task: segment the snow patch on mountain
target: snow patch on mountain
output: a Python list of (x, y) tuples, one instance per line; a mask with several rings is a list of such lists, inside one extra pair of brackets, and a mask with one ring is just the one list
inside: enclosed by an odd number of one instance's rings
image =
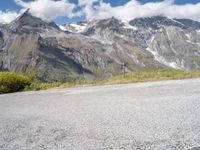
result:
[(185, 25), (180, 22), (172, 18), (168, 17), (165, 17), (170, 20), (183, 26)]
[(169, 62), (165, 60), (166, 59), (161, 56), (159, 56), (159, 55), (155, 50), (154, 52), (151, 48), (147, 47), (146, 50), (152, 54), (154, 58), (154, 59), (160, 63), (172, 68), (176, 69), (180, 69), (183, 68), (179, 66), (177, 62)]
[(59, 25), (59, 28), (63, 31), (67, 31), (66, 27), (62, 25)]
[(136, 31), (137, 30), (139, 29), (135, 26), (130, 25), (129, 21), (123, 21), (123, 25), (124, 24), (123, 28), (127, 29), (131, 29)]
[(71, 26), (75, 28), (74, 29), (78, 32), (76, 33), (80, 33), (82, 32), (86, 29), (86, 25), (88, 24), (77, 25), (79, 24), (72, 23)]
[(187, 38), (186, 42), (194, 44), (196, 44), (191, 41), (191, 37), (190, 34), (185, 34), (185, 35)]
[(61, 24), (60, 29), (64, 31), (68, 31), (74, 33), (80, 33), (84, 32), (87, 27), (87, 24), (85, 23), (68, 23), (63, 25), (62, 26)]

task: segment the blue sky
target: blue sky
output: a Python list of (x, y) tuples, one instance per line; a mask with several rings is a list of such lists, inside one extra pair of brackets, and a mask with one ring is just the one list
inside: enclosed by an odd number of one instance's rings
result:
[[(4, 11), (8, 9), (11, 10), (18, 10), (21, 8), (13, 1), (15, 0), (1, 0), (0, 5), (0, 10), (4, 10)], [(121, 5), (127, 2), (129, 0), (105, 0), (103, 1), (111, 3), (114, 6)], [(180, 4), (192, 3), (194, 4), (200, 2), (200, 0), (175, 0), (175, 3)], [(158, 2), (163, 0), (138, 0), (138, 1), (143, 3), (152, 2)], [(78, 0), (69, 0), (70, 2), (75, 3), (77, 4), (78, 2)], [(32, 0), (25, 0), (23, 0), (27, 2)]]
[[(1, 18), (5, 18), (7, 14), (5, 13), (10, 12), (14, 12), (19, 13), (20, 11), (23, 7), (23, 5), (15, 4), (17, 3), (13, 0), (1, 0), (0, 5), (0, 20), (1, 22)], [(71, 15), (70, 14), (68, 11), (69, 14), (65, 16), (61, 15), (54, 18), (52, 19), (55, 21), (59, 24), (61, 24), (65, 22), (72, 22), (79, 21), (83, 20), (87, 18), (91, 18), (91, 14), (87, 13), (89, 12), (83, 12), (86, 10), (82, 7), (77, 6), (79, 7), (75, 8), (76, 12), (81, 11), (82, 11), (83, 14), (72, 17), (67, 17)], [(104, 0), (103, 2), (106, 4), (110, 4), (110, 7), (111, 9), (119, 6), (123, 6), (127, 4), (131, 0)], [(199, 4), (200, 6), (200, 0), (174, 0), (176, 1), (172, 4), (174, 5), (178, 5), (183, 6), (187, 4), (194, 4), (194, 7)], [(136, 1), (141, 3), (141, 5), (146, 4), (152, 2), (163, 2), (160, 0), (138, 0)], [(94, 17), (98, 17), (102, 18), (102, 12), (99, 11), (101, 10), (105, 10), (105, 8), (99, 8), (98, 12), (94, 12), (98, 15)], [(78, 0), (69, 0), (69, 3), (72, 4), (78, 5)], [(197, 18), (196, 20), (200, 20), (198, 17), (200, 17), (193, 13), (193, 17), (192, 15), (191, 18)], [(34, 0), (19, 0), (24, 2), (28, 3)], [(105, 6), (107, 11), (110, 8), (106, 6)], [(114, 8), (112, 12), (116, 12)], [(190, 17), (190, 15), (186, 15), (186, 17)], [(52, 1), (54, 0), (50, 0), (48, 1)], [(190, 9), (192, 8), (188, 8), (188, 10)], [(180, 13), (181, 15), (181, 11), (180, 9)], [(38, 16), (38, 12), (36, 12), (37, 14)], [(34, 9), (33, 12), (35, 13)], [(87, 0), (90, 1), (92, 1), (91, 0)], [(25, 6), (24, 10), (26, 8)], [(3, 17), (1, 16), (4, 15)], [(58, 1), (60, 0), (56, 0)], [(44, 12), (43, 10), (42, 12)], [(170, 12), (169, 14), (171, 14)], [(93, 0), (94, 1), (96, 0)], [(108, 12), (109, 14), (109, 11)], [(42, 14), (41, 15), (42, 17)], [(176, 15), (175, 16), (176, 18)]]

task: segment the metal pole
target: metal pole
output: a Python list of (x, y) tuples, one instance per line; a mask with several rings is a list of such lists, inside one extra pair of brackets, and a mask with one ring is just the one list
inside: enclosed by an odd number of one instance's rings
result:
[(125, 78), (125, 66), (126, 66), (124, 62), (123, 63), (122, 65), (123, 69), (123, 78)]

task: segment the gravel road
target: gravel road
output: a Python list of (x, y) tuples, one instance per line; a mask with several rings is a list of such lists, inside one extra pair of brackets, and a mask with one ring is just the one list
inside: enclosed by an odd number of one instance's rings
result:
[(0, 149), (3, 150), (95, 150), (112, 149), (116, 150), (120, 149), (155, 150), (179, 150), (190, 149), (197, 150), (200, 146), (200, 79), (186, 79), (188, 80), (165, 81), (143, 83), (135, 84), (88, 87), (80, 87), (64, 89), (55, 89), (46, 91), (18, 93), (5, 95), (0, 95)]

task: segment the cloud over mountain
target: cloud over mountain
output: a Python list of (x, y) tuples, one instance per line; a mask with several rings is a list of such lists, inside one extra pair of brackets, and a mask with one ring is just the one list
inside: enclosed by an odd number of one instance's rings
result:
[[(22, 10), (26, 9), (30, 9), (30, 13), (35, 16), (42, 18), (46, 20), (53, 20), (59, 17), (63, 17), (72, 18), (82, 16), (89, 20), (96, 19), (103, 19), (107, 18), (114, 17), (121, 20), (129, 20), (140, 17), (145, 17), (158, 15), (162, 15), (167, 16), (173, 18), (186, 18), (195, 20), (200, 21), (200, 2), (195, 4), (188, 3), (180, 5), (176, 4), (174, 0), (166, 0), (159, 2), (153, 2), (141, 3), (137, 0), (130, 0), (126, 3), (119, 6), (113, 6), (109, 3), (102, 0), (78, 0), (78, 4), (73, 3), (66, 0), (36, 0), (30, 1), (18, 0), (14, 0), (17, 5), (21, 6)], [(4, 12), (0, 11), (0, 22), (6, 23), (11, 21), (17, 17), (22, 11), (18, 12), (12, 11), (6, 11)]]
[(14, 11), (6, 11), (4, 12), (0, 11), (0, 23), (7, 23), (13, 20), (19, 16), (19, 13), (18, 13)]
[(100, 0), (79, 0), (78, 3), (80, 6), (87, 5), (91, 5), (95, 2), (98, 2)]
[(26, 9), (30, 9), (30, 13), (34, 15), (35, 16), (42, 18), (46, 20), (53, 20), (57, 18), (58, 17), (66, 17), (70, 18), (73, 17), (73, 11), (76, 6), (74, 5), (76, 4), (71, 3), (67, 0), (60, 0), (56, 1), (52, 0), (38, 0), (27, 2), (22, 1), (24, 0), (15, 0), (16, 3), (22, 7)]
[(140, 17), (145, 17), (158, 15), (162, 15), (174, 18), (187, 18), (196, 20), (200, 21), (200, 2), (196, 4), (189, 4), (179, 5), (175, 4), (174, 0), (165, 0), (161, 2), (157, 2), (139, 3), (141, 2), (135, 0), (131, 0), (123, 5), (119, 6), (112, 7), (110, 3), (106, 3), (101, 0), (99, 2), (99, 3), (91, 7), (91, 3), (90, 3), (83, 8), (84, 12), (84, 16), (85, 15), (87, 19), (102, 19), (107, 18), (114, 17), (121, 20), (129, 20)]

